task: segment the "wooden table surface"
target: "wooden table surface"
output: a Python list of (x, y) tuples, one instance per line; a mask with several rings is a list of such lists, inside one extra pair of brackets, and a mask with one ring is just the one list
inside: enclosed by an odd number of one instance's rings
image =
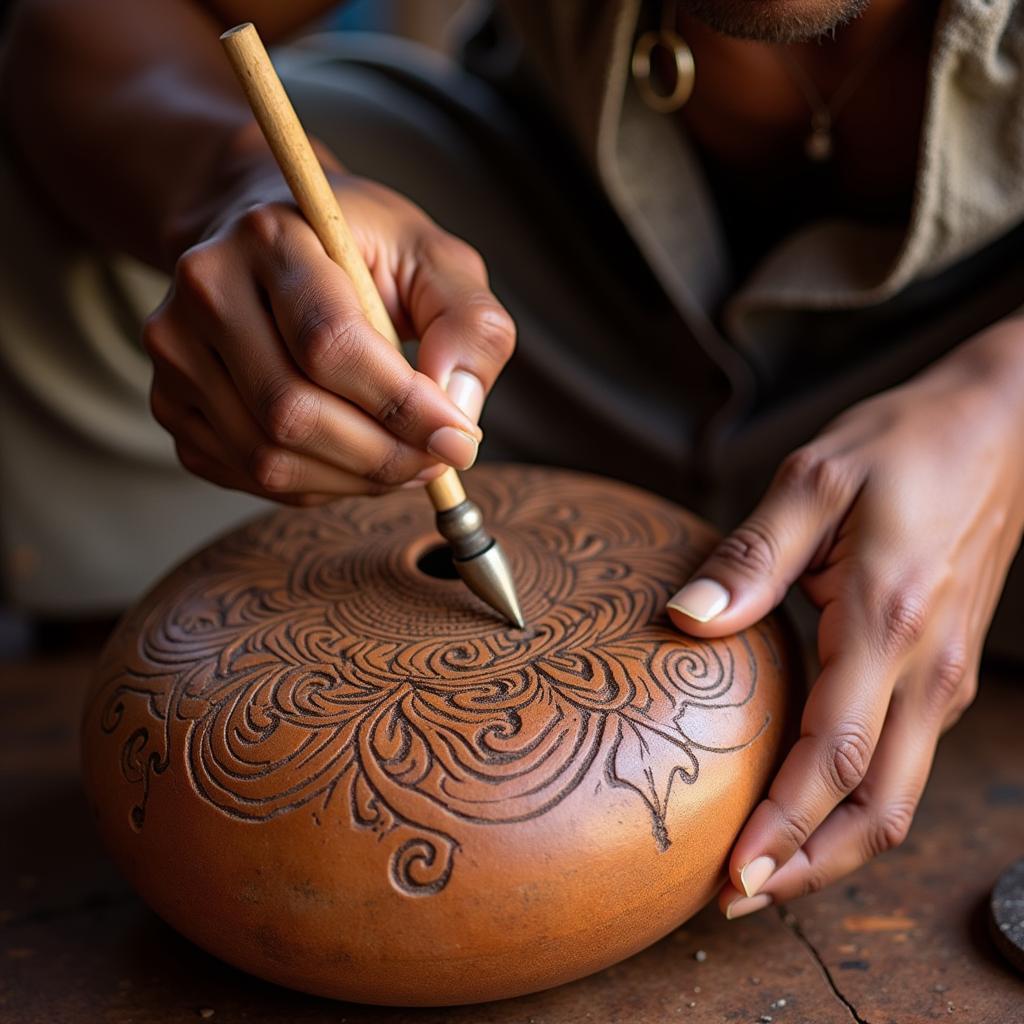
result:
[(296, 994), (258, 981), (216, 961), (182, 940), (144, 907), (117, 875), (97, 842), (77, 780), (77, 716), (92, 658), (89, 653), (0, 665), (0, 1021), (14, 1024), (228, 1022), (531, 1024), (660, 1024), (665, 1021), (872, 1024), (936, 1021), (1024, 1024), (1024, 980), (1000, 960), (988, 938), (984, 904), (1000, 869), (1024, 853), (1024, 674), (988, 674), (975, 706), (942, 742), (929, 788), (907, 843), (828, 892), (730, 923), (712, 907), (645, 952), (588, 979), (521, 999), (478, 1006), (413, 1011), (342, 1004)]

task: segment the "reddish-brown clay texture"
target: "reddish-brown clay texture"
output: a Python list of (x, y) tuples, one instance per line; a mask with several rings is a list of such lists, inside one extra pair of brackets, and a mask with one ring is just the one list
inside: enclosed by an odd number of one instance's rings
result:
[(104, 839), (124, 873), (159, 914), (203, 948), (257, 975), (298, 989), (356, 1001), (430, 1006), (513, 996), (576, 978), (624, 958), (670, 931), (710, 900), (721, 880), (730, 844), (778, 761), (796, 670), (780, 624), (772, 620), (731, 638), (709, 642), (685, 638), (669, 626), (662, 607), (714, 541), (711, 530), (685, 511), (632, 487), (574, 473), (519, 467), (480, 467), (468, 477), (468, 489), (510, 557), (529, 627), (521, 632), (496, 620), (457, 580), (427, 576), (416, 564), (436, 542), (429, 506), (418, 492), (343, 501), (316, 511), (277, 511), (216, 542), (161, 581), (121, 623), (104, 652), (82, 722), (85, 785)]

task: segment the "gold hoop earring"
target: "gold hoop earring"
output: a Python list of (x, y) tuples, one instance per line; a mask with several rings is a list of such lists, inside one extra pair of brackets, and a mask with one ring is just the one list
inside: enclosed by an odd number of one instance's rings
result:
[[(631, 58), (631, 72), (641, 97), (650, 108), (660, 113), (670, 113), (682, 107), (690, 97), (695, 83), (695, 64), (692, 52), (688, 45), (675, 28), (675, 3), (665, 3), (663, 10), (663, 21), (661, 29), (644, 32), (636, 41)], [(666, 91), (660, 91), (655, 87), (653, 72), (653, 61), (658, 50), (664, 50), (671, 56), (674, 76), (672, 87)]]

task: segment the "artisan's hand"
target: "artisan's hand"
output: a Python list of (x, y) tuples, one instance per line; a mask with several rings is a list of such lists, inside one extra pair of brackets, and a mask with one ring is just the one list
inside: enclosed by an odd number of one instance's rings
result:
[(921, 796), (940, 734), (957, 720), (974, 696), (983, 641), (1024, 524), (1024, 325), (1019, 319), (992, 327), (911, 382), (852, 408), (784, 463), (758, 508), (713, 554), (668, 606), (678, 628), (698, 637), (717, 637), (748, 627), (769, 612), (798, 578), (821, 613), (818, 636), (821, 671), (807, 698), (800, 734), (763, 800), (751, 814), (734, 847), (719, 905), (731, 918), (820, 889), (904, 840)]
[(481, 433), (476, 424), (485, 396), (515, 346), (512, 320), (490, 292), (482, 259), (469, 246), (443, 231), (411, 203), (382, 186), (339, 174), (333, 178), (342, 206), (400, 335), (420, 339), (417, 371), (366, 321), (347, 275), (331, 261), (275, 176), (238, 200), (202, 243), (187, 250), (178, 260), (171, 292), (146, 325), (145, 345), (155, 364), (151, 410), (173, 437), (185, 468), (220, 485), (298, 504), (318, 503), (339, 495), (382, 492), (401, 485), (418, 486), (442, 472), (444, 463), (463, 470), (474, 462)]

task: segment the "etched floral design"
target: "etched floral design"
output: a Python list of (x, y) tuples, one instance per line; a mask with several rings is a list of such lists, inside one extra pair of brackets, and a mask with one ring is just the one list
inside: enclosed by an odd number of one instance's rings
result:
[(123, 776), (140, 791), (131, 812), (133, 828), (144, 829), (147, 802), (164, 772), (185, 770), (197, 794), (226, 814), (255, 822), (302, 810), (324, 824), (339, 812), (356, 828), (372, 830), (389, 843), (391, 883), (409, 895), (430, 895), (445, 887), (455, 864), (460, 821), (489, 825), (534, 819), (565, 799), (586, 777), (634, 792), (650, 814), (653, 839), (664, 850), (671, 842), (665, 815), (675, 786), (698, 780), (702, 752), (736, 750), (754, 741), (768, 723), (749, 714), (758, 668), (748, 637), (706, 643), (685, 639), (666, 625), (662, 604), (698, 558), (687, 517), (664, 502), (584, 477), (574, 479), (572, 504), (560, 497), (548, 472), (480, 470), (473, 491), (508, 552), (523, 598), (528, 630), (515, 631), (494, 621), (457, 583), (430, 580), (416, 571), (414, 549), (428, 536), (429, 517), (418, 494), (345, 502), (315, 511), (283, 511), (251, 524), (203, 552), (156, 589), (120, 627), (95, 689), (102, 731), (119, 738)]

